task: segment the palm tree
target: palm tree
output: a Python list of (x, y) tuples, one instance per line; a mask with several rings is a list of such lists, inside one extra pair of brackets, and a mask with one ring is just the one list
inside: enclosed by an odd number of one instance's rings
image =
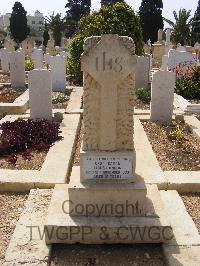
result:
[(55, 39), (55, 44), (56, 46), (60, 46), (61, 42), (62, 33), (66, 28), (66, 17), (62, 18), (61, 19), (61, 14), (57, 13), (59, 14), (54, 15), (54, 13), (48, 17), (47, 16), (45, 17), (47, 28), (52, 30), (53, 31), (54, 41)]
[(176, 11), (173, 11), (174, 19), (175, 17), (175, 22), (172, 21), (165, 18), (162, 19), (169, 24), (172, 28), (172, 39), (176, 44), (181, 43), (181, 45), (183, 45), (190, 44), (191, 36), (191, 30), (192, 20), (194, 19), (190, 19), (191, 14), (191, 10), (181, 9), (180, 9), (178, 13), (178, 15)]

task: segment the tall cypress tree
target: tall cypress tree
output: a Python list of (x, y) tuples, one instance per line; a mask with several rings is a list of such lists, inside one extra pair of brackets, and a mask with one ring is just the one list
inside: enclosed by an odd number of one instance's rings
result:
[(193, 43), (198, 42), (200, 43), (200, 0), (198, 1), (198, 5), (195, 13), (194, 16), (192, 24), (192, 41)]
[(101, 7), (106, 6), (110, 6), (116, 4), (118, 2), (124, 2), (124, 0), (101, 0)]
[(78, 23), (81, 17), (86, 16), (90, 14), (91, 2), (91, 0), (68, 0), (68, 2), (65, 7), (66, 8), (67, 8), (66, 14), (67, 28), (67, 36), (70, 37), (75, 34)]
[(27, 13), (24, 8), (20, 2), (15, 2), (15, 3), (12, 9), (12, 13), (10, 19), (10, 30), (12, 38), (14, 39), (17, 44), (21, 43), (22, 41), (26, 39), (26, 38), (30, 32), (30, 29), (27, 24), (27, 16), (26, 18)]
[(151, 42), (153, 42), (157, 41), (158, 31), (159, 29), (163, 29), (164, 25), (162, 15), (163, 4), (162, 0), (142, 0), (141, 5), (139, 11), (140, 18), (143, 31), (143, 37), (145, 42), (147, 42), (150, 38)]

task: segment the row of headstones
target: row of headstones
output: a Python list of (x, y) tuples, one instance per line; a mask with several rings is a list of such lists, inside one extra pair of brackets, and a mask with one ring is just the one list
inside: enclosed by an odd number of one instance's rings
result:
[[(188, 68), (189, 67), (194, 66), (198, 66), (199, 64), (199, 57), (197, 57), (189, 52), (187, 52), (185, 47), (181, 46), (176, 49), (170, 49), (168, 53), (168, 54), (162, 56), (162, 62), (161, 69), (168, 69), (176, 72), (177, 68), (176, 70), (177, 67), (181, 67), (181, 71), (180, 73), (181, 75), (185, 73)], [(200, 52), (200, 44), (198, 47), (198, 51)]]
[[(39, 49), (35, 49), (32, 54), (32, 59), (34, 63), (34, 69), (43, 69), (44, 65), (43, 59), (45, 60), (45, 64), (49, 65), (51, 70), (52, 82), (52, 87), (53, 91), (59, 91), (61, 92), (65, 90), (66, 82), (66, 62), (67, 58), (65, 54), (55, 56), (51, 56), (47, 54), (43, 57), (43, 51)], [(25, 83), (25, 54), (22, 48), (14, 52), (8, 52), (4, 47), (1, 51), (1, 65), (3, 72), (9, 72), (10, 69), (10, 75), (11, 83), (13, 87), (24, 87)]]
[[(158, 121), (162, 123), (171, 123), (173, 112), (174, 89), (175, 87), (175, 73), (168, 71), (159, 70), (153, 74), (153, 77), (151, 87), (151, 96), (150, 117), (151, 121)], [(29, 72), (29, 94), (30, 114), (32, 119), (52, 119), (52, 83), (50, 71), (42, 69), (44, 70), (33, 70)]]

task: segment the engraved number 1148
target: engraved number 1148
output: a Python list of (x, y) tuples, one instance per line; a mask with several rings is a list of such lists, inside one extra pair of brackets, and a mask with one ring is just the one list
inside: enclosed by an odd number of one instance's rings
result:
[[(103, 52), (102, 56), (102, 60), (99, 60), (99, 57), (96, 57), (96, 71), (110, 71), (121, 72), (122, 70), (122, 64), (121, 66), (122, 58), (120, 57), (112, 58), (108, 58), (107, 60), (106, 56), (106, 52)], [(101, 65), (99, 62), (99, 61), (102, 63)]]

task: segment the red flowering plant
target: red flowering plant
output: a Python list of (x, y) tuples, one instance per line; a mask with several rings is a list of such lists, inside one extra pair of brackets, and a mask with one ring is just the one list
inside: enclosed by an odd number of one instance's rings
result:
[(31, 151), (36, 150), (48, 150), (52, 145), (56, 141), (62, 138), (60, 134), (61, 132), (59, 123), (49, 121), (45, 120), (37, 120), (35, 121), (31, 119), (26, 120), (20, 119), (13, 122), (5, 122), (0, 125), (0, 156), (6, 156), (11, 163), (15, 164), (17, 160), (17, 154), (21, 152), (24, 159), (30, 159), (31, 155)]
[(187, 99), (195, 99), (199, 100), (200, 98), (200, 66), (189, 66), (189, 67), (185, 64), (179, 64), (176, 68), (172, 69), (168, 69), (176, 72), (176, 83), (175, 92), (180, 95)]

